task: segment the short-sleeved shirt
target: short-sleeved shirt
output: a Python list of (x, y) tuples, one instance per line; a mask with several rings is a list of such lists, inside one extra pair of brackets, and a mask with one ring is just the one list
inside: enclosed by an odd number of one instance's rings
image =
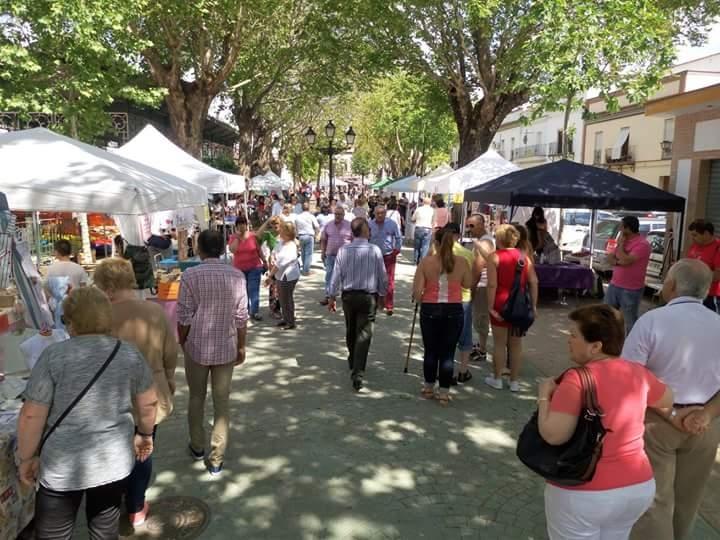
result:
[(631, 264), (626, 266), (616, 265), (613, 270), (613, 274), (611, 284), (621, 288), (633, 290), (642, 289), (645, 287), (645, 278), (651, 252), (651, 247), (646, 238), (641, 235), (637, 235), (624, 243), (624, 251), (629, 255), (636, 257), (636, 261)]
[[(699, 259), (703, 261), (713, 271), (720, 268), (720, 240), (716, 239), (706, 245), (692, 244), (688, 252), (688, 258)], [(720, 281), (713, 280), (708, 295), (711, 296), (720, 296)]]
[(339, 225), (333, 220), (325, 225), (322, 236), (325, 243), (325, 254), (331, 256), (336, 256), (341, 247), (348, 244), (352, 241), (352, 232), (350, 222), (343, 220)]
[[(652, 468), (644, 449), (644, 420), (647, 406), (657, 403), (663, 395), (667, 387), (646, 368), (636, 363), (617, 358), (585, 364), (595, 379), (598, 403), (604, 414), (602, 421), (605, 428), (609, 430), (605, 438), (602, 452), (593, 479), (589, 482), (575, 487), (559, 486), (567, 489), (589, 491), (614, 489), (646, 482), (653, 478)], [(574, 370), (566, 373), (553, 395), (550, 404), (550, 411), (576, 415), (580, 414), (582, 399), (581, 391), (582, 387), (579, 376)]]
[(57, 261), (49, 266), (47, 272), (47, 278), (58, 277), (68, 277), (70, 285), (74, 288), (78, 288), (83, 284), (88, 284), (89, 280), (88, 275), (82, 266), (70, 261)]
[[(132, 439), (134, 434), (133, 398), (149, 389), (153, 383), (152, 371), (136, 346), (123, 342), (116, 356), (82, 399), (49, 437), (41, 453), (40, 483), (48, 489), (59, 491), (82, 490), (119, 481), (127, 477), (134, 467), (135, 459)], [(110, 355), (117, 341), (115, 337), (96, 335), (74, 337), (48, 347), (41, 355), (32, 372), (23, 396), (27, 400), (50, 407), (45, 430), (52, 425), (90, 381)]]
[[(453, 247), (453, 253), (454, 255), (463, 257), (468, 263), (470, 269), (472, 269), (474, 264), (475, 257), (472, 251), (468, 250), (456, 242)], [(469, 302), (473, 299), (471, 298), (472, 293), (471, 289), (462, 287), (462, 302)]]

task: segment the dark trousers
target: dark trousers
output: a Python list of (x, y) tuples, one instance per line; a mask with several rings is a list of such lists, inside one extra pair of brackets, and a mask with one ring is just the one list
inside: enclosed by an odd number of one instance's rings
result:
[(41, 485), (36, 497), (35, 518), (35, 539), (40, 540), (71, 540), (77, 513), (84, 495), (86, 495), (86, 514), (90, 540), (117, 540), (119, 536), (119, 522), (121, 498), (127, 484), (126, 479), (86, 490), (61, 492), (49, 490)]
[(461, 303), (444, 304), (422, 303), (420, 313), (420, 323), (424, 347), (424, 373), (425, 383), (434, 384), (439, 377), (439, 387), (445, 389), (449, 389), (453, 375), (455, 348), (463, 330), (464, 318), (463, 307)]
[(346, 342), (348, 350), (348, 361), (353, 379), (362, 378), (366, 367), (368, 354), (371, 343), (377, 306), (377, 299), (375, 295), (364, 292), (347, 291), (342, 294), (343, 309), (346, 325)]
[(295, 315), (294, 290), (298, 280), (289, 281), (281, 280), (277, 280), (278, 290), (278, 294), (281, 312), (283, 321), (289, 325), (295, 326), (296, 322)]
[[(152, 455), (144, 461), (136, 460), (135, 465), (130, 475), (127, 480), (126, 505), (127, 511), (130, 514), (139, 512), (143, 510), (145, 502), (145, 493), (150, 483), (152, 475)], [(153, 429), (153, 442), (155, 440), (157, 425)]]

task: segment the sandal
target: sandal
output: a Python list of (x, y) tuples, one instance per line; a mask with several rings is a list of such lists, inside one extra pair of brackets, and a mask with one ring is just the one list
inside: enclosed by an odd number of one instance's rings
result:
[(436, 400), (438, 401), (439, 405), (443, 407), (447, 407), (452, 399), (448, 393), (438, 393), (437, 397), (436, 395)]
[(433, 388), (430, 388), (424, 387), (421, 392), (421, 396), (426, 399), (434, 399), (435, 397), (435, 392)]

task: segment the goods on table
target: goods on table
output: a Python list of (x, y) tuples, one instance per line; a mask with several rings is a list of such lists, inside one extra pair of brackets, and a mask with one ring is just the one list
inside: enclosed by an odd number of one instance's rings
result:
[(179, 293), (181, 271), (178, 269), (173, 269), (172, 271), (165, 273), (159, 273), (158, 277), (157, 294), (158, 298), (165, 300), (177, 300)]
[[(5, 539), (16, 538), (33, 518), (35, 501), (35, 489), (20, 485), (17, 468), (15, 464), (14, 455), (16, 444), (16, 432), (17, 418), (19, 411), (19, 401), (9, 410), (0, 410), (0, 538)], [(7, 405), (6, 401), (3, 406)]]

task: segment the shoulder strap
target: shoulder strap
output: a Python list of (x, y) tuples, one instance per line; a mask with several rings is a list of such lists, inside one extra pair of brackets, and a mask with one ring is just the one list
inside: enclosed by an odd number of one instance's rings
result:
[(598, 404), (597, 397), (596, 387), (594, 378), (591, 372), (584, 366), (576, 369), (581, 380), (583, 395), (583, 409), (594, 415), (602, 416), (602, 411)]
[(57, 428), (61, 423), (69, 414), (90, 389), (106, 369), (117, 354), (121, 345), (121, 341), (117, 340), (115, 346), (110, 355), (100, 369), (96, 373), (86, 386), (76, 397), (45, 434), (39, 446), (38, 453), (39, 454), (50, 436)]

